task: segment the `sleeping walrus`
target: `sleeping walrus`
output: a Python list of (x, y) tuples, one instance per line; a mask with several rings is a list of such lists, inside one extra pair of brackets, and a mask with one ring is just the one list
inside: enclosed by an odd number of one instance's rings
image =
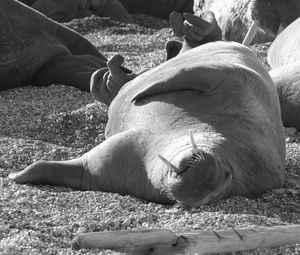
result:
[(88, 17), (92, 15), (96, 15), (102, 17), (109, 17), (114, 20), (126, 23), (133, 23), (132, 18), (122, 4), (117, 0), (17, 0), (24, 3), (36, 10), (44, 14), (48, 17), (56, 21), (61, 22), (67, 22), (72, 20), (76, 18), (81, 18)]
[[(85, 91), (90, 91), (90, 79), (93, 73), (100, 68), (104, 68), (104, 71), (108, 72), (107, 63), (107, 59), (88, 41), (78, 33), (61, 25), (29, 7), (15, 0), (0, 0), (0, 7), (0, 91), (6, 89), (27, 85), (44, 86), (54, 84), (62, 84), (75, 87)], [(126, 73), (130, 71), (122, 68)]]
[[(95, 190), (127, 194), (158, 203), (173, 203), (177, 201), (190, 206), (198, 206), (236, 195), (247, 196), (255, 196), (270, 189), (280, 187), (284, 179), (285, 141), (277, 93), (269, 75), (248, 48), (233, 42), (212, 42), (192, 49), (188, 49), (155, 68), (144, 73), (124, 85), (110, 105), (105, 141), (79, 158), (66, 161), (41, 161), (34, 163), (19, 173), (12, 173), (8, 176), (17, 183), (56, 184), (84, 190)], [(97, 87), (97, 77), (93, 77), (93, 85)]]
[[(267, 60), (272, 69), (269, 73), (277, 90), (280, 102), (282, 119), (284, 126), (293, 127), (300, 131), (300, 47), (299, 49), (300, 41), (300, 32), (299, 28), (300, 24), (300, 18), (298, 18), (284, 29), (276, 38), (269, 48)], [(259, 25), (263, 24), (266, 16), (262, 9), (257, 9), (253, 16), (257, 23)], [(298, 8), (300, 8), (299, 2), (297, 2)], [(300, 14), (300, 12), (295, 11), (294, 13)], [(290, 21), (293, 16), (291, 16)]]
[(272, 78), (276, 87), (280, 100), (283, 123), (285, 126), (294, 127), (298, 130), (300, 130), (300, 46), (300, 18), (299, 18), (291, 24), (275, 39), (270, 48), (268, 54), (268, 62), (273, 69), (269, 72)]

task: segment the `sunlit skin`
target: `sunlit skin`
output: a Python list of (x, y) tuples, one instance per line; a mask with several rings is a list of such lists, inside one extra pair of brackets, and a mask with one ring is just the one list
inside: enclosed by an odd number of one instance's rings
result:
[[(178, 202), (194, 207), (218, 201), (234, 195), (249, 196), (256, 196), (270, 189), (283, 185), (284, 175), (285, 143), (278, 99), (270, 77), (254, 55), (245, 47), (237, 43), (221, 42), (207, 43), (194, 48), (194, 35), (205, 40), (215, 29), (212, 15), (207, 13), (207, 20), (201, 18), (196, 22), (194, 17), (188, 20), (174, 18), (181, 27), (185, 26), (187, 33), (184, 37), (185, 51), (179, 50), (179, 54), (160, 65), (126, 82), (131, 74), (124, 75), (121, 71), (122, 57), (117, 56), (109, 61), (106, 81), (119, 83), (111, 90), (108, 121), (105, 132), (106, 140), (79, 158), (65, 161), (38, 161), (20, 172), (8, 176), (17, 183), (45, 183), (67, 186), (77, 189), (106, 191), (127, 194), (147, 200), (165, 204), (172, 204)], [(97, 80), (97, 73), (91, 91), (101, 91), (102, 82)], [(209, 31), (205, 30), (201, 36), (201, 29), (191, 29), (195, 24), (204, 24)]]

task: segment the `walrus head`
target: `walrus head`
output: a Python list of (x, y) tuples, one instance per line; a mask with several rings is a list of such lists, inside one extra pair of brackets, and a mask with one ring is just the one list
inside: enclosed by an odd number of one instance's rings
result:
[(174, 199), (188, 206), (196, 207), (213, 202), (217, 201), (228, 196), (232, 182), (232, 176), (229, 170), (228, 170), (217, 156), (207, 152), (197, 146), (194, 140), (192, 133), (190, 133), (191, 143), (192, 147), (187, 147), (183, 150), (179, 150), (177, 154), (172, 159), (172, 163), (159, 154), (159, 158), (168, 166), (170, 173), (168, 180), (168, 193)]
[(300, 16), (300, 5), (298, 0), (251, 0), (249, 7), (249, 11), (252, 19), (258, 21), (260, 27), (265, 31), (271, 35), (275, 37), (281, 30), (279, 30), (287, 26)]

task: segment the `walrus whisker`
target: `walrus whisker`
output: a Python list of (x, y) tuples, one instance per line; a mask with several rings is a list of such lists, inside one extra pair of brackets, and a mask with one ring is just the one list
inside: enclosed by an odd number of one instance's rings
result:
[(180, 169), (179, 169), (166, 159), (164, 157), (159, 154), (158, 153), (158, 157), (162, 160), (162, 162), (166, 164), (169, 168), (170, 169), (176, 173), (176, 174), (180, 174)]
[(188, 168), (192, 167), (202, 162), (200, 161), (203, 161), (204, 159), (203, 151), (202, 151), (198, 149), (196, 149), (198, 150), (194, 152), (191, 157), (189, 161), (187, 167), (188, 165)]

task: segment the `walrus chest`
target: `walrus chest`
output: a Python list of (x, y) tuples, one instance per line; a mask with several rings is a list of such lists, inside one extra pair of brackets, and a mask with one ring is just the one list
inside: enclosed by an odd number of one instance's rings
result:
[(164, 133), (168, 135), (173, 133), (177, 135), (183, 133), (187, 133), (186, 129), (195, 130), (201, 132), (218, 130), (222, 127), (223, 130), (230, 129), (238, 126), (243, 125), (243, 121), (248, 121), (249, 117), (249, 106), (245, 105), (244, 97), (244, 93), (239, 90), (228, 93), (218, 93), (210, 95), (209, 94), (191, 90), (184, 90), (175, 92), (154, 95), (129, 104), (124, 103), (122, 108), (113, 108), (110, 110), (109, 119), (106, 132), (108, 136), (131, 129), (136, 129), (147, 130), (154, 134), (160, 134)]

